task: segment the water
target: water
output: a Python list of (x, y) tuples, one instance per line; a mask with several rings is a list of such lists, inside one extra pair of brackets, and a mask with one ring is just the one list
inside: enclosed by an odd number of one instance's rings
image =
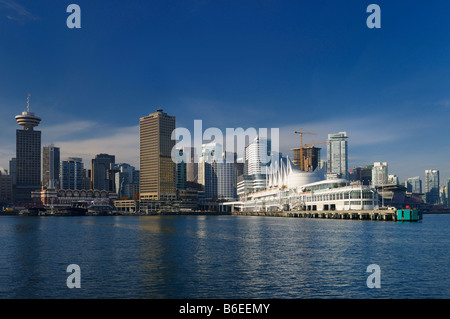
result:
[[(450, 298), (450, 235), (450, 215), (425, 215), (421, 222), (411, 223), (372, 221), (230, 216), (60, 217), (34, 217), (0, 216), (0, 298), (165, 298), (276, 298), (280, 299), (303, 298)], [(69, 264), (79, 264), (81, 271), (81, 288), (69, 289), (65, 282), (70, 273), (65, 271)], [(369, 275), (366, 267), (371, 264), (378, 264), (381, 270), (381, 288), (368, 289), (366, 282)]]

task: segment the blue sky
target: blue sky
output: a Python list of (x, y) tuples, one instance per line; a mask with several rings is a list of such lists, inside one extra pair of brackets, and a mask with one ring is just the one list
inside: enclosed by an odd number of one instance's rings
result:
[[(383, 161), (389, 162), (389, 173), (398, 175), (401, 181), (412, 176), (424, 176), (424, 169), (440, 169), (442, 182), (450, 177), (450, 148), (448, 135), (450, 108), (450, 24), (448, 20), (450, 1), (364, 1), (360, 0), (294, 1), (223, 1), (219, 0), (175, 1), (102, 1), (0, 0), (0, 166), (7, 168), (9, 159), (15, 156), (15, 130), (19, 127), (13, 117), (25, 109), (27, 94), (31, 93), (31, 108), (42, 120), (40, 128), (44, 145), (53, 143), (61, 148), (62, 156), (81, 156), (88, 167), (90, 159), (99, 153), (116, 154), (116, 162), (127, 162), (139, 167), (139, 118), (161, 108), (177, 118), (177, 126), (192, 128), (194, 119), (202, 119), (204, 129), (209, 127), (280, 128), (280, 150), (291, 156), (289, 149), (299, 145), (299, 137), (293, 131), (300, 129), (316, 133), (315, 142), (324, 141), (329, 133), (346, 131), (349, 137), (349, 167)], [(381, 29), (368, 29), (366, 7), (373, 2), (381, 7)], [(81, 29), (68, 29), (66, 8), (73, 2), (81, 7)], [(312, 143), (312, 136), (305, 136), (305, 142)], [(327, 156), (323, 148), (322, 159)]]

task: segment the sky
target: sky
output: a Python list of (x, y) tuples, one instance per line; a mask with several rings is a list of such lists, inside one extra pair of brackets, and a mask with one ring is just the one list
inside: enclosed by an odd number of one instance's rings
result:
[[(62, 159), (71, 156), (82, 157), (86, 167), (90, 167), (90, 159), (101, 152), (116, 155), (116, 162), (124, 162), (139, 167), (139, 119), (161, 108), (167, 113), (176, 117), (176, 126), (193, 129), (194, 120), (202, 120), (203, 129), (217, 127), (225, 132), (225, 128), (278, 128), (280, 132), (280, 151), (292, 157), (290, 149), (299, 146), (299, 135), (293, 131), (301, 129), (318, 135), (304, 135), (304, 143), (325, 141), (329, 133), (348, 132), (349, 167), (370, 165), (377, 161), (388, 162), (390, 174), (396, 174), (402, 183), (407, 177), (420, 176), (423, 180), (425, 169), (439, 169), (442, 185), (450, 176), (449, 116), (450, 112), (450, 24), (448, 20), (450, 1), (315, 0), (311, 1), (253, 0), (182, 0), (89, 1), (85, 0), (0, 0), (0, 167), (8, 168), (9, 160), (15, 156), (15, 131), (20, 128), (13, 117), (26, 109), (27, 97), (31, 93), (31, 110), (41, 117), (42, 144), (60, 146)], [(74, 2), (81, 8), (81, 29), (67, 28), (67, 7)], [(365, 11), (370, 3), (379, 4), (382, 28), (368, 28), (366, 21), (370, 13)], [(326, 159), (326, 149), (322, 143), (321, 158)]]

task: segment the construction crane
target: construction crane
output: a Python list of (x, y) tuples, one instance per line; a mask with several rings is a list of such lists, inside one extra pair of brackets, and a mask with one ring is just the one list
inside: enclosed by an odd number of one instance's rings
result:
[[(311, 169), (313, 164), (312, 163), (312, 158), (307, 156), (305, 157), (307, 157), (304, 164), (305, 168), (305, 169), (307, 172)], [(309, 144), (304, 144), (305, 148), (309, 149), (308, 148), (308, 146), (312, 146), (313, 149), (317, 144), (327, 144), (331, 142), (332, 141), (315, 142), (313, 138), (313, 143)]]
[(303, 134), (315, 135), (319, 135), (317, 133), (305, 132), (304, 133), (303, 129), (298, 130), (300, 131), (295, 131), (295, 133), (300, 135), (300, 168), (303, 172), (305, 167), (304, 166), (303, 151), (304, 147), (303, 142)]
[(332, 142), (330, 141), (316, 142), (312, 141), (314, 142), (310, 144), (305, 144), (305, 146), (313, 146), (313, 147), (318, 144), (324, 144)]

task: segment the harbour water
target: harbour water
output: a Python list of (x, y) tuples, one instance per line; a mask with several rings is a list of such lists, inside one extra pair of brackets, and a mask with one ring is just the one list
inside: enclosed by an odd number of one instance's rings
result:
[[(386, 298), (403, 299), (407, 298), (434, 299), (450, 298), (450, 215), (425, 215), (420, 222), (400, 222), (243, 216), (126, 216), (40, 217), (0, 216), (0, 299), (37, 298), (44, 299), (65, 298), (76, 299), (97, 298), (146, 299), (263, 298), (294, 299), (325, 298)], [(67, 265), (79, 264), (81, 288), (68, 288), (66, 282), (68, 276)], [(376, 263), (380, 268), (381, 288), (368, 288), (367, 279), (370, 275), (366, 267)]]

